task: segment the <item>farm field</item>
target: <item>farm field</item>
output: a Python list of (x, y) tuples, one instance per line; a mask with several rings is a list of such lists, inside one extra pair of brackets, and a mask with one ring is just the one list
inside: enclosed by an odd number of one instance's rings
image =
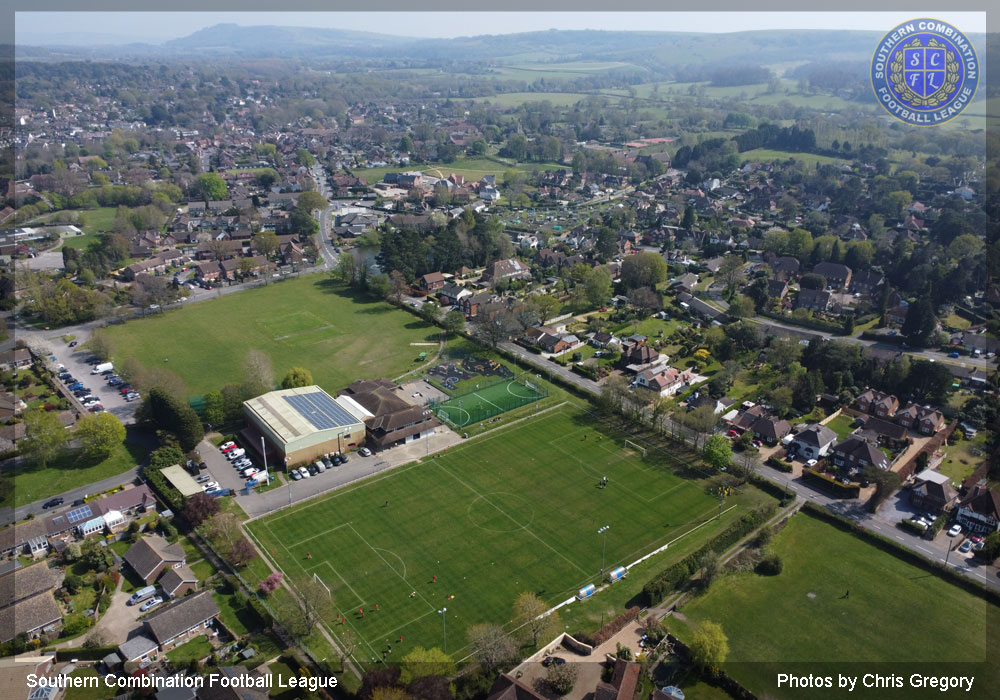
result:
[(802, 153), (759, 148), (739, 153), (741, 160), (762, 161), (785, 160), (792, 158), (798, 161), (803, 162), (812, 167), (817, 163), (837, 165), (850, 162), (848, 160), (827, 156), (808, 153)]
[(496, 105), (512, 107), (531, 102), (549, 101), (554, 106), (571, 106), (582, 100), (592, 97), (600, 97), (602, 96), (583, 93), (537, 92), (513, 92), (491, 96), (474, 98), (473, 102), (489, 102)]
[[(696, 624), (707, 619), (720, 624), (728, 637), (730, 652), (723, 668), (757, 695), (781, 698), (828, 698), (829, 689), (778, 689), (776, 683), (777, 673), (860, 674), (867, 672), (939, 675), (977, 675), (976, 686), (968, 697), (989, 697), (988, 687), (996, 688), (996, 666), (989, 670), (986, 664), (990, 633), (1000, 619), (997, 608), (969, 592), (806, 513), (798, 513), (774, 538), (771, 548), (782, 557), (784, 568), (778, 576), (762, 576), (752, 573), (731, 574), (714, 583), (709, 592), (681, 606), (680, 615), (667, 618), (667, 627), (684, 641)], [(859, 687), (852, 695), (886, 697), (886, 690), (865, 692)], [(918, 697), (898, 690), (900, 697)]]
[[(335, 637), (342, 625), (357, 635), (361, 662), (380, 654), (388, 638), (403, 656), (413, 645), (441, 646), (442, 622), (437, 610), (447, 606), (448, 652), (458, 660), (467, 654), (465, 628), (483, 621), (511, 626), (512, 601), (527, 590), (552, 605), (570, 598), (584, 585), (600, 581), (603, 543), (597, 528), (607, 524), (605, 570), (633, 562), (647, 552), (670, 543), (670, 549), (650, 561), (629, 585), (642, 585), (642, 577), (687, 554), (767, 496), (753, 489), (723, 503), (707, 492), (705, 481), (675, 474), (669, 455), (650, 455), (647, 460), (623, 448), (623, 439), (580, 409), (566, 405), (456, 447), (319, 499), (249, 523), (248, 530), (293, 582), (316, 575), (331, 591), (337, 619), (329, 628)], [(602, 595), (567, 607), (564, 613), (579, 622), (580, 612), (600, 605)], [(598, 485), (603, 475), (611, 480), (605, 489)]]
[(165, 366), (180, 376), (190, 394), (202, 394), (242, 380), (244, 360), (252, 347), (270, 356), (277, 381), (294, 365), (310, 369), (316, 382), (331, 392), (341, 388), (359, 378), (395, 377), (414, 367), (414, 358), (421, 349), (434, 356), (435, 346), (413, 347), (411, 343), (438, 342), (440, 335), (436, 328), (386, 303), (359, 296), (346, 287), (322, 275), (308, 275), (224, 296), (106, 329), (113, 346), (112, 360), (120, 364), (125, 358), (136, 357), (142, 364)]

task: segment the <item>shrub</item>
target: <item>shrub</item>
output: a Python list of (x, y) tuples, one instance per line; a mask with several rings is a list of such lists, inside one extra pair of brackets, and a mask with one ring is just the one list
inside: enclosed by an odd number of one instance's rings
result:
[(767, 464), (780, 471), (786, 473), (791, 473), (793, 470), (793, 465), (789, 462), (777, 458), (772, 456), (767, 460)]
[(783, 566), (780, 556), (774, 552), (766, 553), (757, 564), (755, 568), (756, 573), (767, 576), (774, 576), (781, 573)]
[(917, 523), (909, 519), (900, 521), (899, 525), (902, 529), (907, 530), (919, 536), (924, 536), (926, 529), (924, 526)]
[(590, 644), (593, 646), (599, 646), (619, 632), (630, 622), (638, 618), (640, 610), (639, 606), (633, 606), (620, 615), (593, 634), (590, 638)]

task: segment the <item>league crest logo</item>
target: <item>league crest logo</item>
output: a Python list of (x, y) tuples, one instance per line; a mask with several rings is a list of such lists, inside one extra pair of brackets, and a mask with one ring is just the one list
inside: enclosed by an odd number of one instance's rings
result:
[(965, 35), (950, 24), (932, 19), (914, 19), (899, 25), (886, 34), (879, 43), (874, 53), (871, 68), (872, 86), (879, 104), (894, 117), (910, 124), (928, 126), (942, 123), (959, 115), (970, 104), (978, 85), (980, 68), (974, 47)]

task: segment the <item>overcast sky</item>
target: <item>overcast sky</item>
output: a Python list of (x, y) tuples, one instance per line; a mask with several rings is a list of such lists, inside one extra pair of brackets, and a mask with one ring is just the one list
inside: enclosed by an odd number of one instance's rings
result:
[(16, 43), (35, 42), (41, 36), (90, 33), (121, 36), (134, 41), (155, 42), (185, 36), (199, 29), (219, 23), (321, 27), (360, 30), (414, 37), (450, 37), (556, 29), (587, 29), (709, 32), (727, 32), (763, 29), (859, 29), (883, 31), (914, 17), (929, 16), (949, 22), (968, 34), (986, 32), (985, 12), (869, 12), (724, 12), (577, 12), (344, 12), (314, 13), (285, 11), (272, 13), (252, 12), (143, 12), (121, 13), (99, 12), (16, 12)]

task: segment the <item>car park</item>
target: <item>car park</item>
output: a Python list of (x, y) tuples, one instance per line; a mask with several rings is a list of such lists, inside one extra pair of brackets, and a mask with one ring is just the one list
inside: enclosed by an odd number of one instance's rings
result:
[(150, 609), (162, 603), (163, 599), (158, 596), (151, 599), (144, 603), (140, 607), (140, 612), (145, 612)]
[(955, 537), (961, 534), (962, 530), (961, 525), (955, 524), (949, 529), (947, 533), (949, 537)]
[(973, 544), (970, 540), (965, 540), (959, 548), (959, 552), (963, 553), (967, 553), (971, 551)]
[(63, 504), (64, 500), (62, 497), (57, 497), (51, 499), (43, 504), (43, 509), (47, 509), (51, 508), (56, 507)]
[(360, 448), (359, 453), (360, 454), (365, 457), (371, 456), (371, 452), (367, 447), (364, 447)]

